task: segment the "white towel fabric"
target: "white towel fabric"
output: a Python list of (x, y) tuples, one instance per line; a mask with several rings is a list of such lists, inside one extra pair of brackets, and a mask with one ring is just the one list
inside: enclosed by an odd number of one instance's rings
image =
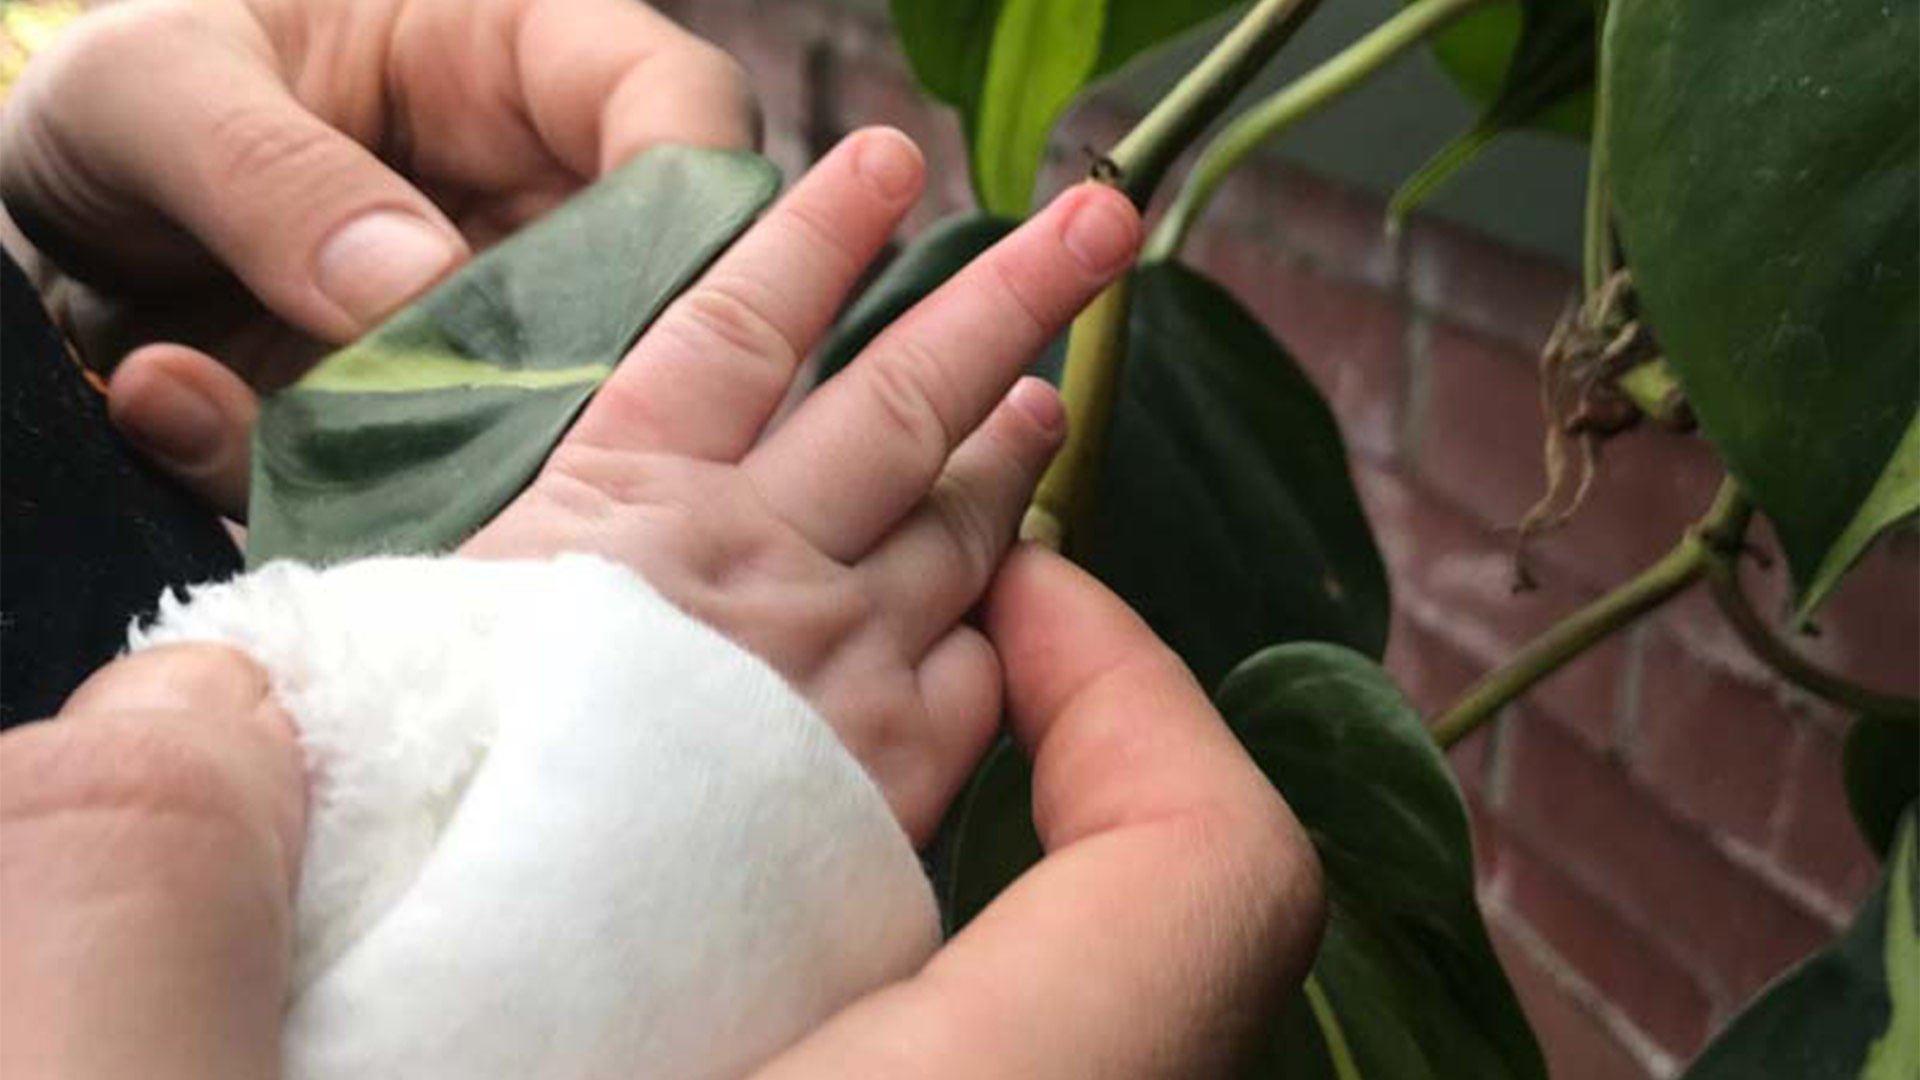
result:
[(130, 634), (133, 650), (186, 640), (229, 643), (258, 660), (299, 728), (313, 790), (296, 912), (295, 971), (285, 1042), (285, 1080), (527, 1080), (720, 1080), (741, 1075), (864, 993), (913, 973), (938, 944), (938, 914), (918, 860), (876, 786), (809, 705), (766, 664), (674, 607), (627, 569), (583, 555), (546, 562), (485, 562), (452, 558), (380, 558), (319, 571), (286, 562), (164, 602), (155, 623)]

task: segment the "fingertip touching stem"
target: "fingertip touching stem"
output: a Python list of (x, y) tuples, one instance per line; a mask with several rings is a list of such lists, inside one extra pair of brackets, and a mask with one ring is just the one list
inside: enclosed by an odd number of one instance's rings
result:
[[(1094, 178), (1120, 188), (1138, 207), (1145, 208), (1173, 161), (1217, 118), (1314, 9), (1320, 0), (1258, 0), (1214, 47), (1096, 166)], [(1105, 290), (1072, 326), (1061, 391), (1070, 421), (1067, 442), (1042, 479), (1021, 529), (1022, 537), (1060, 550), (1090, 515), (1094, 491), (1125, 356), (1131, 283), (1124, 279)]]
[(1217, 118), (1292, 35), (1321, 0), (1259, 0), (1196, 65), (1118, 143), (1108, 157), (1120, 172), (1119, 186), (1144, 210), (1173, 161)]
[(1021, 528), (1021, 538), (1061, 550), (1069, 535), (1082, 532), (1093, 503), (1093, 491), (1104, 452), (1107, 430), (1118, 391), (1125, 354), (1130, 310), (1131, 277), (1124, 277), (1106, 288), (1073, 323), (1060, 391), (1068, 416), (1068, 438), (1040, 482)]
[(1403, 9), (1349, 47), (1242, 114), (1207, 146), (1169, 211), (1147, 243), (1142, 261), (1158, 261), (1173, 257), (1221, 183), (1257, 147), (1356, 86), (1397, 56), (1466, 12), (1490, 0), (1422, 0)]

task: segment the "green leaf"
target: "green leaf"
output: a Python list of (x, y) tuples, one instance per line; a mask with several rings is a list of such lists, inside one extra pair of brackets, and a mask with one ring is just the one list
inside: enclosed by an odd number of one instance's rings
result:
[[(1076, 542), (1075, 556), (1140, 612), (1209, 686), (1241, 659), (1266, 645), (1299, 640), (1335, 641), (1378, 657), (1384, 650), (1390, 604), (1385, 571), (1351, 482), (1338, 425), (1318, 392), (1266, 329), (1224, 290), (1189, 269), (1170, 263), (1146, 267), (1135, 275), (1129, 349), (1089, 535)], [(1004, 220), (965, 218), (944, 222), (904, 253), (853, 307), (822, 351), (822, 378), (839, 371), (884, 326), (1012, 228)], [(1057, 381), (1062, 350), (1057, 344), (1034, 370)]]
[(1042, 858), (1043, 850), (1031, 815), (1032, 768), (1021, 749), (1004, 737), (992, 748), (955, 802), (929, 855), (948, 937), (958, 932), (1018, 877)]
[(1881, 534), (1920, 513), (1920, 413), (1916, 415), (1887, 462), (1886, 467), (1851, 520), (1821, 561), (1796, 610), (1796, 621), (1804, 623), (1824, 601), (1845, 574)]
[(1848, 805), (1868, 845), (1884, 859), (1891, 851), (1901, 816), (1920, 796), (1920, 725), (1911, 717), (1868, 717), (1860, 717), (1849, 730), (1843, 752), (1843, 776)]
[(1585, 140), (1591, 129), (1597, 29), (1592, 0), (1507, 0), (1466, 15), (1434, 39), (1433, 49), (1442, 66), (1471, 98), (1483, 104), (1483, 112), (1472, 128), (1448, 143), (1402, 184), (1389, 203), (1389, 220), (1402, 220), (1507, 131), (1530, 126)]
[(1686, 1071), (1682, 1080), (1910, 1080), (1920, 1073), (1920, 934), (1916, 934), (1916, 902), (1920, 902), (1920, 859), (1916, 859), (1914, 818), (1910, 812), (1900, 826), (1896, 852), (1881, 881), (1840, 939), (1775, 982), (1729, 1024)]
[(778, 170), (757, 155), (665, 146), (646, 153), (479, 258), (358, 342), (332, 355), (292, 387), (265, 400), (256, 429), (248, 559), (255, 565), (280, 556), (327, 564), (364, 554), (438, 551), (458, 545), (521, 490), (618, 360), (665, 305), (750, 223), (778, 189)]
[(1035, 183), (1055, 119), (1092, 75), (1098, 56), (1100, 26), (1105, 6), (1104, 0), (1004, 0), (990, 49), (983, 87), (970, 123), (972, 168), (983, 208), (1008, 215), (1026, 213), (1032, 201)]
[(1804, 606), (1827, 584), (1826, 569), (1851, 561), (1880, 511), (1867, 508), (1884, 493), (1894, 517), (1911, 481), (1890, 480), (1920, 412), (1920, 152), (1920, 84), (1912, 75), (1920, 48), (1920, 2), (1808, 3), (1803, 0), (1613, 0), (1604, 46), (1615, 217), (1643, 310), (1706, 435), (1748, 495), (1773, 522)]
[(1371, 659), (1334, 646), (1301, 643), (1267, 649), (1240, 666), (1224, 682), (1216, 699), (1225, 717), (1308, 830), (1323, 862), (1331, 910), (1330, 925), (1312, 973), (1325, 1003), (1317, 1011), (1328, 1046), (1345, 1045), (1353, 1076), (1389, 1080), (1546, 1078), (1539, 1049), (1489, 941), (1475, 898), (1471, 838), (1465, 808), (1447, 765), (1412, 707)]
[(1267, 329), (1223, 288), (1184, 266), (1169, 262), (1145, 267), (1135, 275), (1127, 359), (1088, 535), (1075, 540), (1075, 556), (1129, 602), (1184, 659), (1204, 685), (1213, 686), (1241, 659), (1267, 645), (1304, 640), (1336, 642), (1376, 657), (1384, 653), (1390, 607), (1387, 577), (1350, 476), (1340, 430), (1324, 399)]
[(984, 209), (1001, 215), (1024, 216), (1031, 204), (1034, 186), (1054, 122), (1087, 84), (1113, 71), (1138, 54), (1164, 42), (1234, 4), (1232, 0), (892, 0), (895, 26), (916, 76), (927, 91), (960, 111), (968, 141), (976, 193)]
[[(1432, 49), (1440, 65), (1468, 97), (1513, 126), (1532, 126), (1583, 140), (1591, 133), (1591, 103), (1597, 35), (1593, 4), (1587, 0), (1498, 0), (1457, 20), (1433, 39)], [(1405, 7), (1425, 0), (1402, 0)]]

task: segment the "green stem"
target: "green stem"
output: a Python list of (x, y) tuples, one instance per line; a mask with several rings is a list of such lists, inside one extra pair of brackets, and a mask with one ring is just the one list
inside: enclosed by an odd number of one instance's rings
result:
[(1640, 411), (1658, 423), (1669, 428), (1684, 428), (1690, 421), (1690, 414), (1683, 390), (1665, 359), (1655, 359), (1639, 364), (1623, 373), (1614, 383), (1634, 404)]
[(1104, 453), (1105, 436), (1118, 390), (1121, 366), (1124, 362), (1130, 305), (1131, 277), (1124, 277), (1104, 291), (1076, 319), (1071, 330), (1060, 392), (1068, 415), (1068, 439), (1043, 476), (1021, 527), (1021, 538), (1061, 551), (1068, 536), (1081, 530), (1091, 509), (1093, 488)]
[[(1087, 518), (1125, 357), (1131, 284), (1125, 279), (1105, 290), (1072, 326), (1061, 390), (1069, 421), (1068, 440), (1043, 477), (1021, 529), (1023, 537), (1060, 549)], [(1283, 46), (1320, 0), (1259, 0), (1202, 60), (1113, 148), (1108, 160), (1116, 176), (1110, 177), (1138, 206), (1146, 206), (1173, 161), (1216, 119), (1269, 59)]]
[(1110, 160), (1120, 171), (1120, 185), (1139, 207), (1145, 208), (1171, 164), (1220, 115), (1315, 8), (1320, 0), (1260, 0), (1238, 22), (1111, 151)]
[[(1590, 296), (1599, 292), (1612, 277), (1617, 268), (1612, 235), (1610, 211), (1611, 207), (1610, 166), (1606, 134), (1608, 122), (1608, 94), (1603, 77), (1596, 82), (1591, 134), (1589, 140), (1589, 172), (1584, 213), (1583, 276), (1584, 293)], [(1597, 33), (1604, 35), (1607, 11), (1605, 0), (1597, 6)], [(1596, 50), (1601, 49), (1601, 43), (1596, 42)]]
[(1719, 552), (1737, 548), (1752, 511), (1731, 480), (1724, 482), (1711, 507), (1700, 521), (1691, 526), (1672, 550), (1627, 582), (1555, 625), (1505, 664), (1470, 687), (1460, 700), (1431, 722), (1432, 736), (1444, 748), (1454, 745), (1532, 687), (1605, 638), (1689, 588), (1703, 577)]
[(1737, 553), (1714, 560), (1708, 569), (1708, 583), (1716, 604), (1751, 652), (1786, 680), (1830, 702), (1857, 713), (1879, 717), (1920, 719), (1920, 701), (1863, 687), (1813, 664), (1780, 639), (1753, 607), (1740, 581)]
[(1174, 256), (1220, 184), (1256, 147), (1357, 85), (1394, 58), (1461, 15), (1489, 0), (1423, 0), (1403, 9), (1349, 47), (1241, 115), (1209, 144), (1167, 215), (1148, 243), (1142, 259), (1155, 262)]

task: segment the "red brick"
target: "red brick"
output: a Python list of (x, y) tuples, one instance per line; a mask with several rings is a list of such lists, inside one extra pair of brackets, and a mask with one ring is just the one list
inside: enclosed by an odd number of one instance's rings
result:
[(1541, 714), (1571, 731), (1596, 750), (1613, 752), (1619, 749), (1618, 729), (1626, 676), (1625, 669), (1628, 653), (1634, 639), (1631, 632), (1622, 632), (1595, 644), (1535, 686), (1521, 701), (1524, 712)]
[[(1707, 588), (1696, 588), (1672, 601), (1653, 618), (1661, 631), (1706, 665), (1760, 684), (1772, 684), (1776, 678), (1769, 667), (1757, 659), (1723, 616)], [(1775, 560), (1769, 568), (1761, 568), (1751, 559), (1744, 561), (1742, 577), (1756, 611), (1777, 614), (1786, 610), (1787, 588), (1784, 565)], [(1754, 530), (1764, 551), (1778, 551), (1768, 543), (1764, 529)], [(1795, 646), (1805, 645), (1804, 637)]]
[(1802, 725), (1798, 747), (1786, 774), (1783, 821), (1774, 853), (1784, 869), (1812, 883), (1842, 911), (1852, 911), (1880, 876), (1877, 862), (1859, 836), (1848, 809), (1842, 785), (1842, 739), (1837, 734), (1809, 725)]
[[(1538, 367), (1528, 355), (1495, 339), (1438, 321), (1430, 327), (1424, 362), (1425, 404), (1417, 423), (1416, 466), (1424, 478), (1491, 526), (1511, 529), (1546, 490)], [(1530, 562), (1536, 577), (1569, 576), (1593, 588), (1607, 589), (1622, 582), (1671, 549), (1710, 503), (1722, 472), (1709, 451), (1695, 439), (1646, 426), (1619, 436), (1601, 448), (1589, 498), (1568, 523), (1529, 542)]]
[(1411, 702), (1423, 716), (1432, 716), (1458, 699), (1466, 689), (1486, 672), (1487, 667), (1402, 610), (1396, 610), (1391, 628), (1385, 666)]
[(1704, 836), (1662, 807), (1657, 794), (1636, 785), (1618, 768), (1552, 724), (1519, 724), (1510, 732), (1507, 818), (1541, 851), (1551, 853), (1571, 876), (1606, 900), (1686, 962), (1722, 1007), (1742, 1002), (1770, 978), (1826, 940), (1830, 930), (1822, 921), (1734, 862)]
[(1644, 649), (1633, 759), (1637, 774), (1686, 816), (1756, 847), (1768, 846), (1795, 739), (1795, 729), (1772, 692), (1703, 666), (1668, 637), (1653, 634)]
[(1506, 862), (1505, 853), (1511, 841), (1497, 814), (1476, 794), (1469, 792), (1466, 799), (1475, 858), (1476, 878), (1483, 905), (1500, 887), (1499, 882)]
[(1526, 354), (1506, 344), (1442, 321), (1430, 326), (1424, 366), (1425, 399), (1423, 412), (1416, 418), (1417, 442), (1410, 448), (1416, 469), (1434, 488), (1474, 514), (1486, 527), (1513, 527), (1546, 487), (1542, 455), (1543, 429), (1536, 368)]
[(1387, 461), (1398, 453), (1407, 380), (1404, 354), (1407, 321), (1397, 300), (1376, 290), (1320, 277), (1272, 248), (1222, 230), (1207, 229), (1198, 234), (1190, 250), (1195, 264), (1221, 281), (1277, 334), (1336, 412), (1350, 452), (1376, 460)]
[(1644, 425), (1606, 442), (1598, 454), (1596, 474), (1587, 501), (1565, 526), (1540, 538), (1535, 546), (1544, 572), (1568, 572), (1603, 590), (1624, 581), (1670, 551), (1709, 506), (1724, 472), (1706, 445), (1695, 438)]
[(1484, 792), (1490, 782), (1490, 775), (1493, 737), (1492, 725), (1457, 743), (1445, 752), (1457, 782), (1465, 794), (1479, 795)]
[(1556, 261), (1512, 249), (1453, 225), (1419, 217), (1409, 225), (1406, 236), (1408, 286), (1415, 301), (1425, 309), (1533, 352), (1543, 346), (1557, 318), (1579, 294), (1575, 272)]
[(1651, 1080), (1652, 1074), (1606, 1025), (1547, 968), (1553, 961), (1496, 918), (1490, 927), (1496, 948), (1547, 1059), (1549, 1075), (1556, 1080)]
[(1465, 655), (1487, 665), (1505, 660), (1525, 643), (1591, 598), (1592, 593), (1560, 579), (1550, 579), (1534, 591), (1518, 594), (1512, 592), (1513, 568), (1511, 543), (1405, 476), (1361, 462), (1354, 464), (1354, 477), (1393, 580), (1397, 602), (1412, 619), (1430, 628), (1444, 627), (1446, 638)]
[(1379, 199), (1295, 165), (1266, 159), (1238, 168), (1219, 188), (1204, 220), (1206, 226), (1266, 238), (1323, 276), (1381, 288), (1397, 282), (1397, 249), (1385, 232), (1383, 206)]
[(1869, 550), (1814, 619), (1818, 637), (1797, 636), (1794, 646), (1810, 658), (1862, 684), (1888, 692), (1920, 696), (1920, 540), (1910, 531), (1897, 535)]
[(1512, 844), (1504, 853), (1504, 902), (1579, 975), (1668, 1053), (1690, 1058), (1708, 1034), (1713, 1009), (1708, 996), (1689, 971), (1639, 931), (1626, 924), (1603, 903), (1524, 844)]

